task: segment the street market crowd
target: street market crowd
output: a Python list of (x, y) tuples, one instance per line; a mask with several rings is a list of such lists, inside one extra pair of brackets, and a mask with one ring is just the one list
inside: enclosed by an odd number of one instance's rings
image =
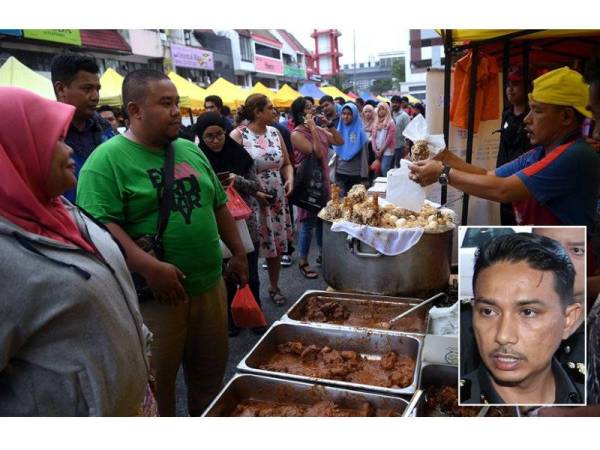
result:
[[(372, 185), (374, 179), (401, 165), (413, 145), (402, 133), (414, 117), (427, 113), (421, 103), (410, 104), (407, 97), (393, 96), (390, 103), (359, 99), (297, 97), (285, 111), (278, 111), (266, 95), (253, 93), (234, 112), (217, 96), (207, 96), (203, 111), (189, 127), (183, 126), (177, 88), (165, 74), (145, 68), (128, 73), (122, 85), (123, 108), (98, 107), (100, 84), (95, 59), (80, 53), (64, 53), (53, 58), (51, 76), (58, 102), (50, 101), (23, 89), (0, 86), (0, 416), (175, 416), (175, 385), (178, 368), (183, 366), (189, 415), (200, 416), (222, 387), (230, 340), (239, 332), (232, 319), (230, 306), (239, 287), (248, 285), (258, 304), (266, 300), (282, 307), (290, 302), (279, 282), (280, 269), (297, 261), (298, 276), (313, 279), (320, 276), (310, 265), (321, 264), (321, 254), (308, 258), (314, 234), (319, 250), (322, 246), (323, 223), (314, 210), (294, 206), (296, 176), (309, 160), (316, 158), (323, 180), (323, 198), (328, 199), (332, 182), (345, 194), (356, 184)], [(510, 71), (506, 92), (509, 106), (503, 113), (497, 168), (492, 171), (472, 165), (446, 149), (431, 160), (411, 163), (411, 178), (422, 185), (445, 183), (471, 195), (501, 203), (502, 225), (586, 225), (591, 238), (598, 215), (600, 176), (600, 59), (591, 61), (584, 76), (566, 67), (544, 73), (526, 87), (521, 67)], [(553, 414), (600, 414), (600, 302), (593, 303), (600, 290), (600, 271), (592, 244), (586, 250), (588, 265), (588, 406), (574, 409), (553, 408)], [(245, 222), (249, 239), (244, 239), (227, 202), (233, 190), (250, 209)], [(258, 274), (262, 265), (268, 271), (267, 295), (263, 297)], [(267, 327), (255, 326), (253, 332), (263, 334)]]

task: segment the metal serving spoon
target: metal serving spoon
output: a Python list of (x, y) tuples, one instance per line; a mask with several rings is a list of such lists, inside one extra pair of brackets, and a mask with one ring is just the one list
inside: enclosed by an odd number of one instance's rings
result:
[(387, 329), (391, 329), (393, 325), (401, 319), (411, 314), (418, 309), (442, 297), (446, 297), (446, 294), (442, 292), (435, 295), (412, 307), (393, 318), (389, 321), (378, 324), (381, 328)]

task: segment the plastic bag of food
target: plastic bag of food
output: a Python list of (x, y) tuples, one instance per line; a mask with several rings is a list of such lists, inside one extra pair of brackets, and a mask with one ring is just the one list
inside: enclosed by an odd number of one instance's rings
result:
[(413, 147), (411, 150), (410, 159), (414, 161), (430, 159), (432, 158), (445, 149), (446, 145), (443, 135), (430, 135), (427, 128), (427, 123), (424, 117), (420, 113), (409, 123), (403, 132), (404, 136), (413, 142)]
[(386, 200), (401, 208), (416, 212), (421, 211), (426, 197), (424, 188), (409, 178), (409, 162), (402, 158), (400, 168), (389, 170), (387, 174), (387, 187)]
[(231, 311), (234, 324), (238, 327), (243, 328), (265, 327), (267, 324), (263, 313), (256, 301), (248, 284), (238, 289), (234, 297), (231, 307)]

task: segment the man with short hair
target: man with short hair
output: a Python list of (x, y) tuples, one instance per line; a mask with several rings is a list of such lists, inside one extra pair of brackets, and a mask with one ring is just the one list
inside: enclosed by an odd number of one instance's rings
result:
[[(73, 149), (72, 157), (75, 162), (75, 176), (77, 177), (81, 168), (86, 160), (97, 146), (116, 135), (109, 123), (98, 115), (96, 111), (99, 100), (100, 83), (98, 75), (99, 68), (93, 57), (80, 53), (66, 52), (54, 56), (51, 62), (51, 78), (57, 101), (75, 106), (76, 110), (64, 141)], [(75, 202), (75, 189), (71, 189), (64, 194), (71, 202)]]
[(580, 304), (573, 301), (574, 266), (564, 248), (553, 239), (529, 233), (520, 233), (494, 237), (485, 243), (476, 253), (473, 277), (473, 329), (477, 346), (482, 363), (476, 370), (462, 377), (461, 404), (584, 404), (583, 385), (576, 383), (568, 376), (554, 356), (562, 340), (567, 338), (576, 327), (583, 310)]
[(331, 122), (333, 126), (337, 128), (340, 119), (337, 112), (336, 105), (332, 96), (328, 95), (324, 95), (319, 99), (319, 104), (323, 112), (327, 119)]
[(97, 111), (100, 116), (110, 124), (113, 131), (115, 135), (119, 134), (118, 128), (119, 124), (115, 114), (114, 110), (111, 106), (107, 105), (102, 105), (104, 106), (99, 107)]
[(513, 161), (491, 171), (469, 164), (447, 150), (442, 152), (432, 160), (415, 162), (411, 167), (411, 178), (425, 186), (438, 181), (443, 184), (448, 184), (468, 194), (482, 198), (503, 203), (512, 202), (518, 225), (584, 225), (593, 229), (600, 184), (600, 157), (582, 137), (581, 130), (584, 118), (592, 115), (588, 110), (588, 87), (579, 73), (564, 67), (549, 72), (534, 80), (534, 88), (529, 97), (531, 111), (524, 120), (530, 142), (535, 148)]
[(356, 105), (358, 109), (359, 113), (362, 113), (363, 109), (365, 105), (365, 101), (363, 98), (359, 97), (357, 97), (354, 102)]
[[(228, 355), (227, 310), (225, 287), (222, 276), (222, 255), (219, 236), (233, 254), (228, 269), (242, 287), (248, 281), (248, 269), (245, 251), (233, 219), (226, 206), (227, 197), (209, 162), (195, 144), (177, 137), (181, 121), (178, 90), (165, 73), (144, 69), (128, 73), (123, 83), (123, 100), (128, 112), (130, 127), (125, 133), (103, 144), (88, 160), (82, 170), (78, 188), (79, 203), (114, 234), (126, 251), (128, 268), (143, 278), (153, 292), (152, 297), (140, 303), (144, 321), (154, 334), (151, 350), (156, 374), (156, 396), (161, 416), (175, 416), (175, 384), (178, 368), (182, 364), (188, 391), (188, 408), (190, 415), (200, 415), (221, 388)], [(136, 242), (140, 238), (156, 235), (161, 200), (165, 187), (165, 161), (168, 150), (174, 153), (174, 173), (172, 205), (162, 240), (164, 262), (143, 250)]]
[[(204, 102), (204, 106), (205, 112), (215, 112), (219, 114), (223, 115), (223, 109), (224, 105), (222, 100), (220, 96), (214, 95), (210, 95), (205, 98)], [(225, 130), (227, 135), (233, 130), (233, 121), (229, 117), (225, 116), (227, 121), (227, 129)]]
[(406, 139), (403, 133), (405, 129), (410, 122), (410, 118), (406, 112), (402, 108), (402, 98), (395, 94), (391, 99), (392, 116), (396, 125), (396, 148), (394, 152), (394, 158), (393, 167), (400, 167), (400, 161), (405, 155), (405, 147)]
[(346, 102), (346, 101), (343, 97), (339, 96), (334, 99), (337, 104), (341, 106), (344, 106)]

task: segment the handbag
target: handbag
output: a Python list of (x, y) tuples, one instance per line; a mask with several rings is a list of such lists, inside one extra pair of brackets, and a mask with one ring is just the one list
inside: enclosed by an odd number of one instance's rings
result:
[(294, 179), (294, 188), (289, 200), (291, 204), (297, 206), (315, 214), (319, 212), (327, 203), (327, 199), (321, 162), (313, 152), (305, 158), (299, 166)]
[[(156, 233), (152, 235), (145, 235), (135, 239), (135, 243), (143, 250), (159, 260), (164, 259), (164, 250), (162, 238), (168, 224), (173, 202), (174, 168), (174, 149), (171, 143), (165, 147), (165, 160), (163, 174), (164, 178), (162, 195), (160, 196), (158, 220)], [(139, 303), (153, 299), (153, 294), (145, 279), (139, 274), (131, 272)]]

